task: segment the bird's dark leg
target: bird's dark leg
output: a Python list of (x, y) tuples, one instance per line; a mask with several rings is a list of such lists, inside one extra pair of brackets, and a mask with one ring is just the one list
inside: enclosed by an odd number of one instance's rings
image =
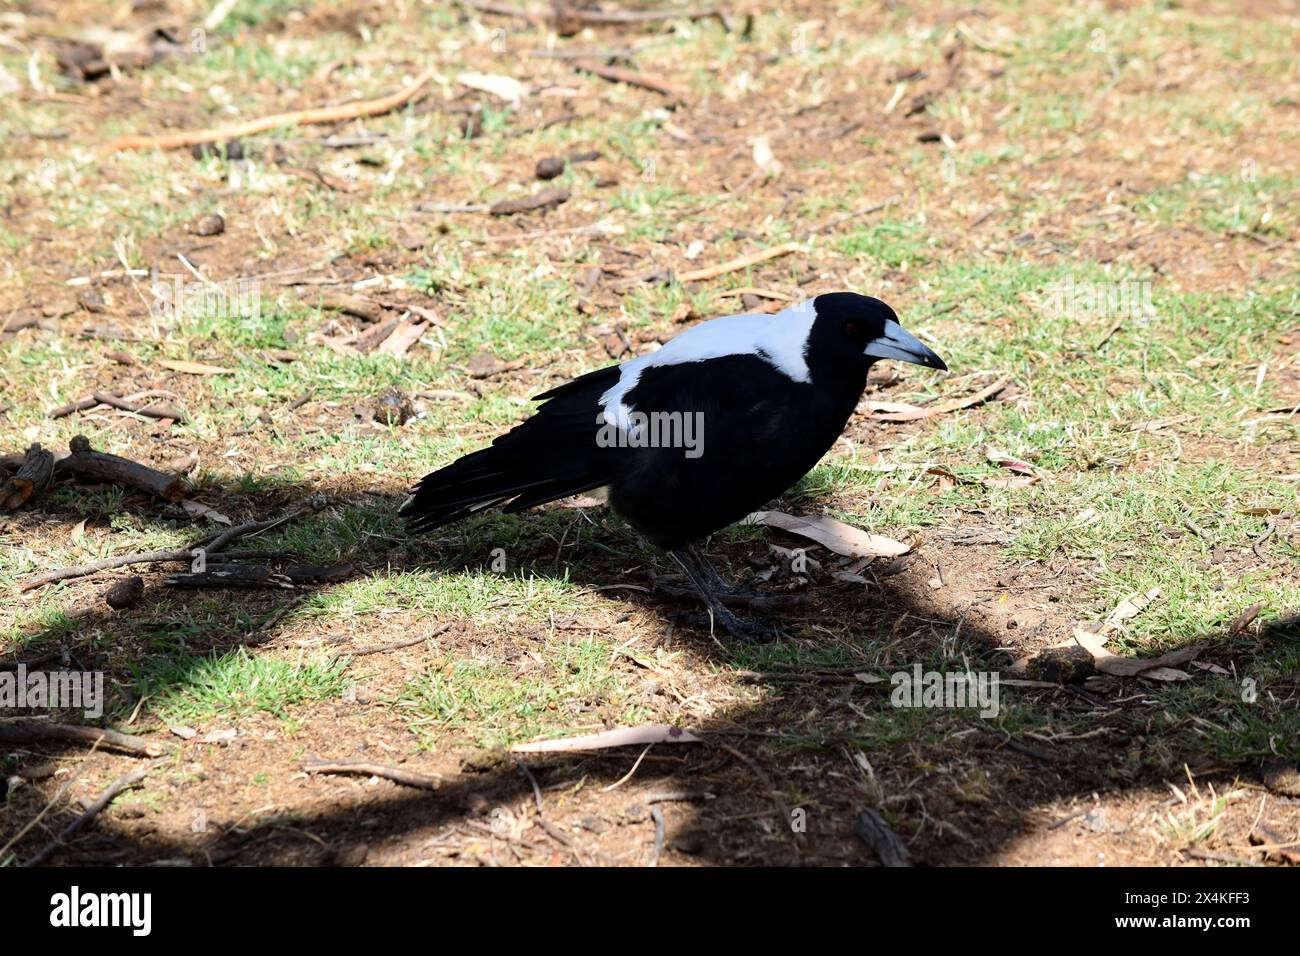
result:
[(709, 610), (713, 621), (734, 637), (746, 641), (762, 641), (773, 640), (781, 635), (780, 630), (770, 623), (738, 618), (724, 606), (718, 595), (718, 585), (725, 587), (711, 566), (693, 544), (684, 549), (671, 551), (671, 555), (700, 594)]
[(754, 588), (741, 585), (728, 584), (718, 574), (710, 561), (696, 542), (690, 542), (684, 549), (692, 558), (709, 583), (711, 589), (715, 594), (734, 595), (753, 595), (758, 593)]

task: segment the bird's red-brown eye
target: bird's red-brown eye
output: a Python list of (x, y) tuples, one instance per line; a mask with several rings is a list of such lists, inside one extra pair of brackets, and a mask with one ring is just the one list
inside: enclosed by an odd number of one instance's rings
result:
[(844, 321), (843, 328), (844, 333), (851, 339), (859, 341), (865, 341), (868, 335), (867, 327), (864, 323), (856, 319), (848, 319)]

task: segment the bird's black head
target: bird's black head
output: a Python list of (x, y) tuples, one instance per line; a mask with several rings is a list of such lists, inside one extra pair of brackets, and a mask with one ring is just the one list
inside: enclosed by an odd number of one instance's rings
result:
[(879, 359), (893, 359), (945, 371), (948, 367), (936, 353), (902, 328), (893, 309), (879, 299), (848, 292), (837, 292), (817, 296), (813, 301), (816, 314), (809, 343), (810, 351), (818, 352), (824, 360), (834, 356), (837, 364), (849, 362), (865, 369)]

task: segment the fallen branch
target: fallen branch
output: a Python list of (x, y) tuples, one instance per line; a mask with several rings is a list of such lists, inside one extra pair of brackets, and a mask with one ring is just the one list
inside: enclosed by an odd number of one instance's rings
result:
[(27, 744), (53, 740), (59, 740), (93, 744), (97, 743), (137, 756), (157, 757), (164, 752), (162, 748), (146, 739), (105, 728), (33, 720), (8, 723), (0, 723), (0, 743), (11, 744)]
[(146, 776), (165, 761), (157, 760), (144, 767), (122, 776), (113, 781), (104, 791), (84, 812), (61, 831), (53, 841), (23, 864), (24, 868), (41, 865), (66, 844), (68, 839), (107, 807), (122, 793), (140, 784)]
[(225, 589), (230, 588), (272, 588), (288, 590), (294, 589), (295, 585), (286, 575), (275, 572), (264, 566), (258, 565), (234, 565), (216, 570), (168, 576), (163, 582), (166, 587), (194, 589), (207, 588)]
[(441, 781), (434, 777), (385, 765), (361, 761), (325, 761), (313, 759), (303, 763), (303, 769), (309, 773), (322, 773), (371, 776), (378, 777), (403, 785), (426, 790), (438, 790)]
[(192, 562), (195, 550), (200, 548), (209, 553), (218, 551), (235, 539), (268, 530), (292, 519), (309, 510), (316, 511), (324, 507), (325, 499), (321, 496), (314, 496), (307, 502), (274, 519), (245, 523), (199, 540), (184, 549), (166, 549), (116, 556), (36, 574), (22, 580), (19, 585), (21, 591), (26, 592), (57, 581), (86, 576), (102, 571), (132, 565), (149, 563)]
[(70, 454), (56, 462), (55, 475), (69, 475), (79, 480), (108, 482), (135, 488), (168, 501), (176, 502), (182, 500), (188, 492), (188, 481), (181, 475), (170, 475), (126, 458), (93, 450), (85, 436), (75, 436), (70, 443)]
[(109, 153), (126, 150), (159, 149), (177, 149), (208, 143), (223, 142), (248, 136), (285, 126), (329, 124), (388, 113), (405, 105), (437, 74), (436, 68), (431, 67), (423, 72), (406, 88), (389, 96), (332, 107), (322, 107), (275, 114), (233, 125), (156, 136), (136, 135), (119, 137), (105, 145), (104, 151)]
[[(85, 436), (76, 436), (70, 441), (70, 452), (58, 458), (34, 444), (23, 456), (0, 456), (0, 468), (18, 471), (0, 490), (0, 506), (12, 510), (29, 500), (48, 483), (50, 477), (71, 477), (78, 480), (107, 482), (133, 487), (165, 500), (174, 502), (182, 500), (188, 491), (188, 483), (183, 476), (171, 475), (122, 457), (93, 450)], [(47, 457), (50, 475), (41, 480), (45, 473)]]

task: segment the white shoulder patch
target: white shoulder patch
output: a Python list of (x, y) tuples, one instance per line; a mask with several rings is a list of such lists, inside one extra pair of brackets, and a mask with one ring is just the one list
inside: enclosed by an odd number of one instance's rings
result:
[(684, 364), (732, 355), (755, 354), (796, 382), (809, 382), (811, 377), (804, 353), (816, 312), (811, 298), (774, 314), (749, 313), (720, 317), (697, 325), (675, 337), (656, 351), (622, 364), (618, 381), (600, 397), (605, 422), (626, 430), (631, 409), (625, 402), (626, 395), (634, 388), (645, 370), (652, 367)]

